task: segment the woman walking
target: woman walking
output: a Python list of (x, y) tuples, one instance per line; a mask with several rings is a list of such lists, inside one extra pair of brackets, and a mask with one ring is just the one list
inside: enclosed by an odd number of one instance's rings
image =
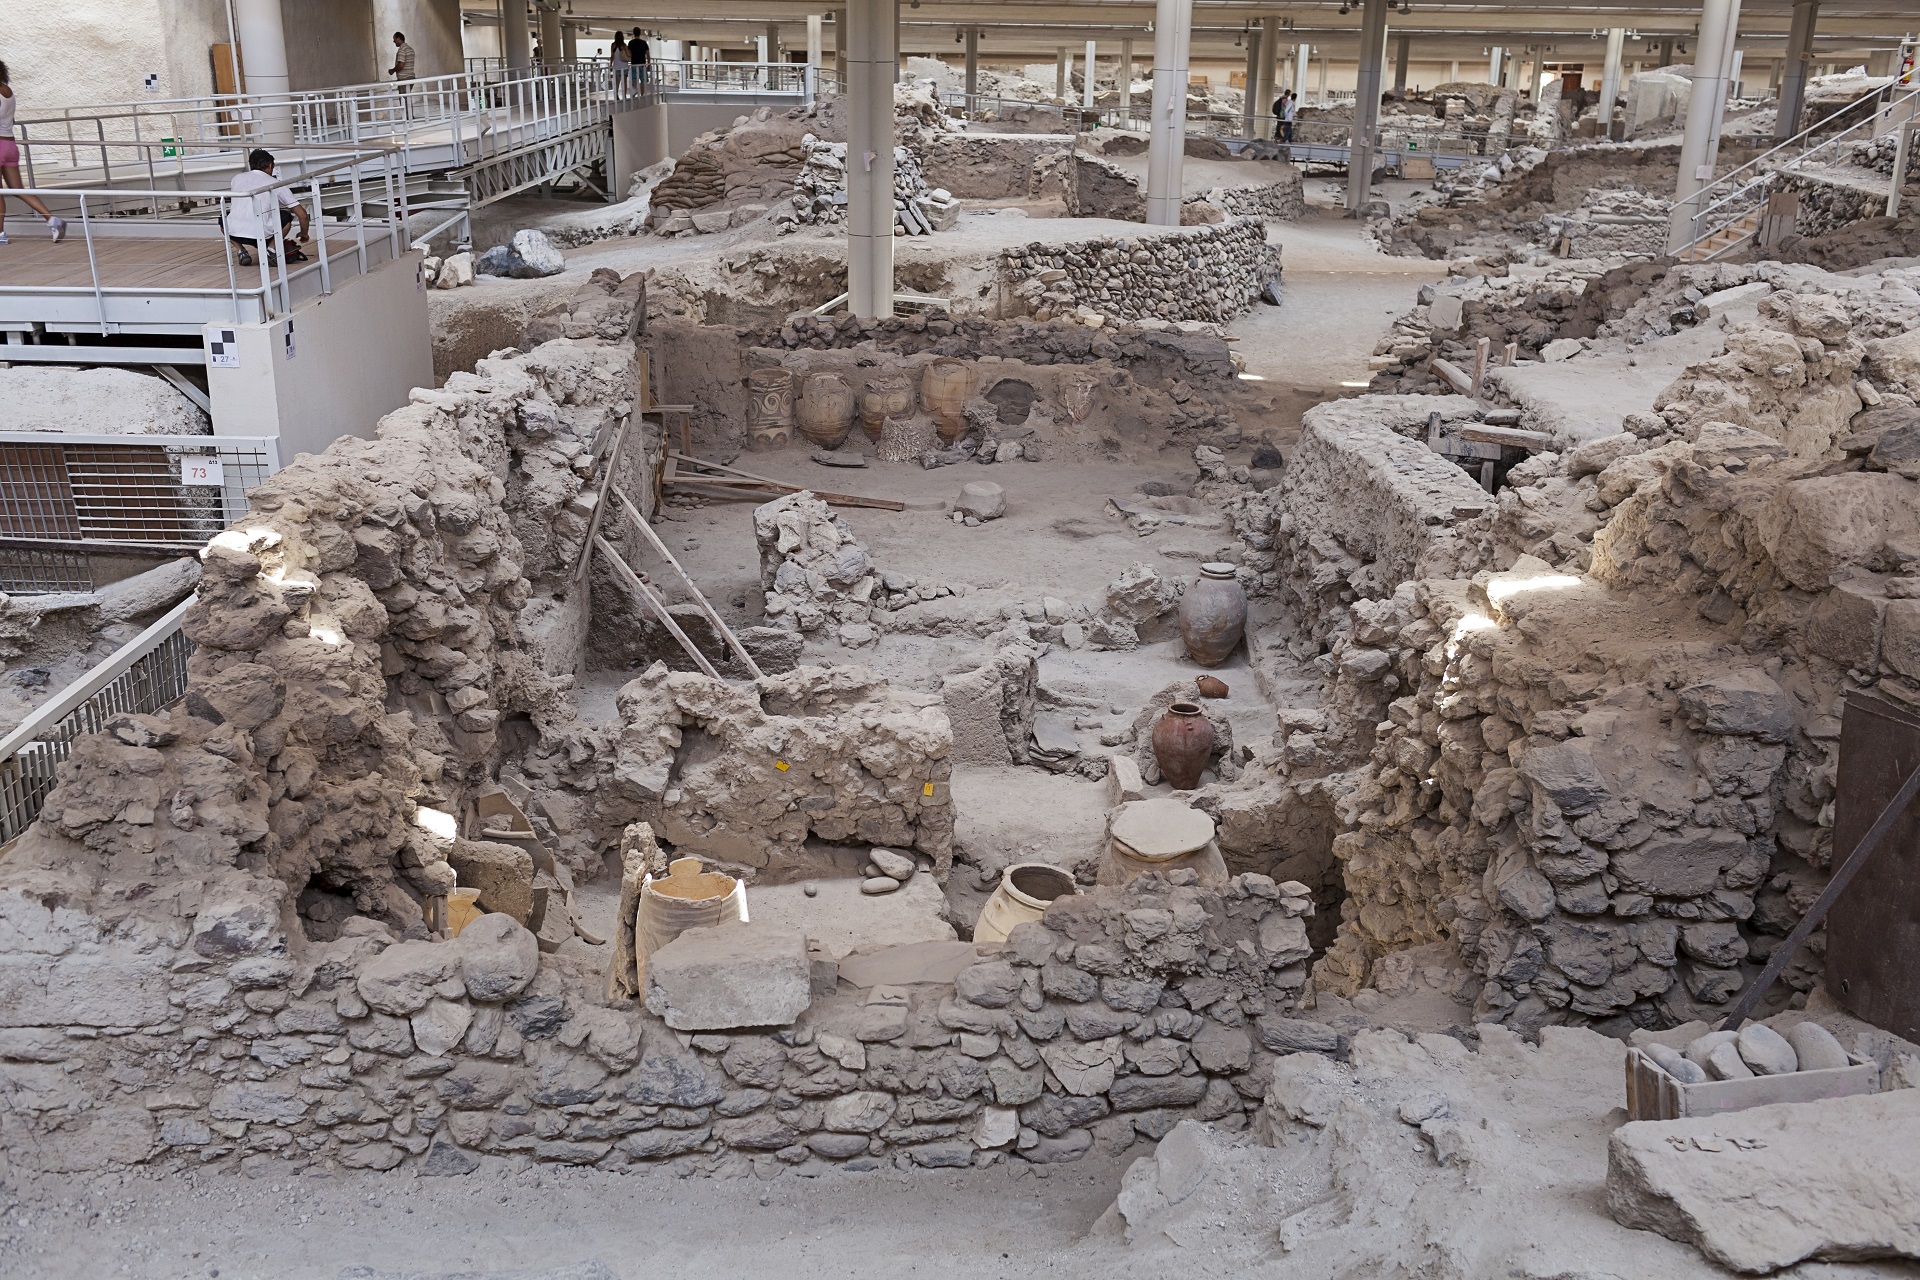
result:
[[(20, 152), (13, 135), (17, 101), (10, 86), (8, 69), (4, 62), (0, 62), (0, 192), (7, 188), (20, 189), (24, 187), (19, 168)], [(22, 194), (17, 197), (47, 220), (54, 241), (62, 241), (66, 232), (66, 221), (52, 214), (45, 204), (34, 195)], [(5, 231), (5, 197), (0, 193), (0, 246), (10, 243)]]

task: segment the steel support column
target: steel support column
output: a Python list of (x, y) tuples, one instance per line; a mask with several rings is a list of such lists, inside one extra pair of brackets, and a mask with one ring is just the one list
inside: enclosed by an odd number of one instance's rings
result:
[(1807, 83), (1812, 73), (1811, 58), (1813, 40), (1819, 12), (1819, 0), (1794, 0), (1779, 96), (1775, 137), (1782, 142), (1800, 132)]
[(1096, 64), (1096, 40), (1090, 39), (1085, 42), (1084, 56), (1082, 105), (1085, 109), (1092, 110), (1096, 104), (1095, 70)]
[(1403, 32), (1397, 37), (1396, 44), (1394, 76), (1394, 91), (1397, 97), (1404, 97), (1407, 87), (1409, 71), (1411, 36)]
[(853, 0), (848, 12), (849, 144), (846, 166), (848, 180), (847, 243), (849, 310), (859, 318), (885, 318), (893, 313), (894, 138), (893, 87), (897, 63), (894, 20), (895, 0)]
[(1133, 77), (1133, 43), (1131, 39), (1122, 39), (1120, 65), (1116, 78), (1119, 95), (1119, 110), (1122, 121), (1122, 127), (1131, 127), (1127, 119), (1131, 110), (1131, 85)]
[(236, 0), (234, 13), (245, 81), (244, 89), (249, 95), (274, 97), (277, 101), (258, 108), (258, 140), (268, 146), (294, 143), (292, 109), (286, 98), (290, 91), (287, 51), (280, 0)]
[(1669, 237), (1669, 251), (1677, 252), (1694, 239), (1693, 222), (1700, 210), (1696, 195), (1712, 181), (1713, 156), (1718, 144), (1717, 131), (1726, 92), (1729, 44), (1736, 36), (1738, 0), (1704, 0), (1694, 63), (1694, 77), (1679, 163), (1679, 172)]
[(1387, 0), (1364, 0), (1355, 103), (1351, 133), (1347, 200), (1348, 216), (1357, 217), (1369, 197), (1375, 150), (1375, 131), (1378, 123), (1384, 70)]
[(1145, 222), (1151, 225), (1174, 226), (1180, 225), (1192, 0), (1156, 0), (1152, 112)]
[(965, 111), (970, 115), (976, 110), (976, 102), (978, 91), (979, 57), (979, 41), (980, 33), (977, 28), (969, 27), (964, 34), (965, 66), (964, 90), (966, 97)]
[(1622, 62), (1624, 49), (1625, 29), (1616, 27), (1608, 30), (1599, 108), (1602, 137), (1611, 138), (1615, 103), (1620, 93)]

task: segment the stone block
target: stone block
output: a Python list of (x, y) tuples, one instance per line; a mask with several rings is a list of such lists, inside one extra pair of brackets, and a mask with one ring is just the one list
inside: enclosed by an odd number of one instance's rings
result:
[(1700, 732), (1722, 735), (1753, 736), (1769, 742), (1783, 741), (1794, 725), (1794, 704), (1767, 672), (1753, 667), (1683, 688), (1678, 695), (1681, 714), (1690, 727)]
[(1888, 601), (1882, 623), (1880, 658), (1886, 667), (1910, 679), (1920, 681), (1920, 600), (1907, 599)]
[(1595, 765), (1585, 744), (1574, 739), (1562, 742), (1535, 743), (1524, 752), (1517, 765), (1520, 774), (1547, 796), (1566, 814), (1580, 814), (1588, 812), (1610, 797), (1610, 789)]
[(1718, 886), (1721, 873), (1740, 862), (1747, 854), (1747, 840), (1736, 831), (1695, 828), (1658, 836), (1633, 849), (1612, 855), (1610, 869), (1624, 887), (1663, 897), (1691, 897), (1706, 894)]
[(1773, 1272), (1810, 1259), (1920, 1258), (1920, 1164), (1911, 1157), (1920, 1147), (1920, 1091), (1905, 1089), (1870, 1095), (1759, 1107), (1705, 1118), (1625, 1123), (1608, 1139), (1607, 1209), (1618, 1223), (1697, 1246), (1710, 1260), (1740, 1273)]
[(1115, 806), (1146, 798), (1145, 785), (1138, 765), (1130, 756), (1115, 755), (1110, 757), (1106, 782), (1108, 805)]
[(533, 907), (534, 864), (531, 854), (523, 848), (505, 843), (456, 839), (446, 856), (462, 887), (480, 889), (478, 904), (485, 912), (505, 914), (523, 925), (530, 919)]
[(717, 1030), (790, 1025), (811, 1003), (811, 970), (805, 933), (745, 923), (691, 929), (648, 957), (646, 1007), (676, 1030)]
[(1844, 666), (1863, 671), (1873, 671), (1878, 664), (1883, 618), (1888, 602), (1885, 597), (1856, 582), (1842, 582), (1820, 596), (1809, 615), (1806, 638), (1809, 650)]

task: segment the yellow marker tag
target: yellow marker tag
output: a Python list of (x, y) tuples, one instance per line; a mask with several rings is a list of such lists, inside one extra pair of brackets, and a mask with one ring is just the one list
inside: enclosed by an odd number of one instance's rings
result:
[(926, 782), (923, 786), (923, 796), (930, 797), (934, 795), (936, 785), (932, 782)]
[(775, 764), (775, 768), (780, 771), (784, 772), (789, 770), (789, 764), (782, 760), (776, 760)]

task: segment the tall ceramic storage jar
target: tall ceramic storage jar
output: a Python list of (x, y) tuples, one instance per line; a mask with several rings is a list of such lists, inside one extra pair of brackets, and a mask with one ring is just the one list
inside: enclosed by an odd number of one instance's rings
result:
[(730, 921), (748, 921), (744, 881), (715, 872), (706, 872), (699, 858), (684, 858), (669, 863), (669, 875), (658, 878), (648, 877), (642, 884), (634, 925), (638, 990), (645, 991), (645, 966), (647, 957), (691, 928), (715, 926)]
[(1050, 903), (1060, 897), (1072, 896), (1077, 890), (1073, 874), (1046, 863), (1017, 863), (1007, 867), (999, 884), (984, 906), (976, 922), (973, 937), (975, 943), (1004, 941), (1016, 925), (1041, 918)]
[(794, 415), (793, 392), (793, 373), (783, 368), (764, 368), (751, 371), (747, 379), (750, 396), (749, 421), (750, 445), (755, 452), (785, 448), (790, 438)]
[(965, 363), (951, 358), (940, 358), (927, 365), (922, 377), (921, 395), (925, 410), (934, 418), (941, 441), (951, 444), (965, 433), (964, 406), (972, 386), (972, 371)]
[(1235, 575), (1234, 565), (1212, 561), (1201, 566), (1201, 577), (1185, 591), (1179, 606), (1179, 624), (1184, 647), (1194, 661), (1205, 667), (1218, 667), (1233, 653), (1242, 639), (1247, 615), (1247, 598)]
[(914, 410), (914, 396), (911, 382), (903, 375), (887, 373), (870, 378), (862, 402), (862, 420), (866, 431), (876, 442), (881, 439), (885, 422), (889, 419), (907, 416)]
[(1155, 760), (1167, 782), (1177, 790), (1191, 790), (1196, 787), (1210, 760), (1216, 741), (1216, 731), (1198, 704), (1190, 702), (1173, 702), (1154, 726), (1150, 737)]
[(835, 374), (825, 373), (815, 375), (806, 381), (799, 401), (797, 419), (799, 430), (813, 444), (829, 450), (838, 448), (848, 436), (855, 413), (855, 398), (852, 389), (845, 379)]

